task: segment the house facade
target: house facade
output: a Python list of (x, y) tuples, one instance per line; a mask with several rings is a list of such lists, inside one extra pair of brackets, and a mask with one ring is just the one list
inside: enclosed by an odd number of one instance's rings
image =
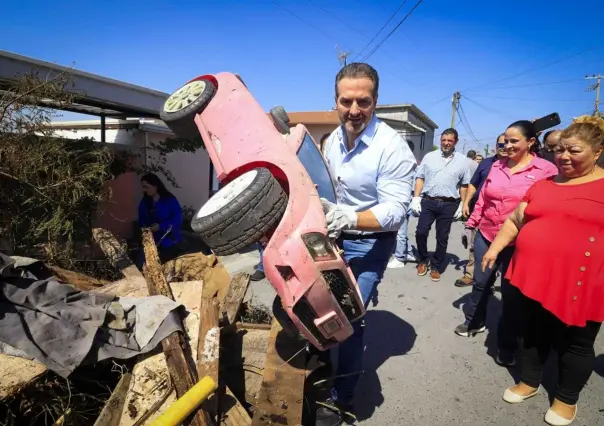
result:
[[(167, 187), (178, 199), (181, 205), (198, 210), (220, 186), (206, 151), (202, 148), (194, 153), (170, 153), (164, 166), (174, 177), (178, 186), (173, 188), (164, 178)], [(104, 124), (104, 141), (114, 149), (131, 150), (142, 153), (142, 161), (153, 162), (153, 153), (150, 147), (174, 135), (160, 119), (109, 119)], [(101, 226), (125, 238), (131, 237), (132, 223), (137, 219), (138, 205), (142, 197), (142, 193), (139, 176), (129, 173), (119, 177), (110, 184), (111, 198), (102, 208), (102, 212), (98, 217), (96, 226)], [(386, 105), (377, 107), (377, 115), (402, 135), (419, 161), (432, 149), (436, 124), (412, 104)], [(318, 143), (323, 135), (330, 133), (340, 124), (336, 111), (331, 111), (289, 112), (290, 126), (304, 124), (313, 138)], [(101, 140), (101, 124), (99, 120), (60, 122), (50, 123), (56, 136), (71, 139), (79, 139), (85, 137)]]
[[(438, 127), (429, 117), (413, 104), (395, 104), (391, 105), (378, 105), (376, 109), (377, 116), (398, 132), (408, 143), (418, 161), (422, 160), (425, 155), (432, 150), (435, 132)], [(290, 119), (290, 127), (299, 124), (304, 124), (308, 129), (314, 140), (318, 143), (323, 135), (332, 132), (340, 123), (336, 110), (329, 111), (288, 112)]]

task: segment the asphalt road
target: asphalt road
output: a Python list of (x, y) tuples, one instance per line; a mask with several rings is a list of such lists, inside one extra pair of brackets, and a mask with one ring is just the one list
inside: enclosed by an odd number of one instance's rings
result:
[[(473, 338), (463, 338), (455, 335), (452, 330), (464, 320), (459, 307), (470, 290), (453, 287), (453, 281), (461, 275), (467, 254), (460, 242), (462, 225), (458, 223), (453, 226), (448, 249), (449, 263), (439, 283), (432, 282), (428, 276), (418, 277), (412, 263), (401, 269), (387, 270), (383, 280), (379, 286), (378, 305), (371, 307), (367, 314), (365, 373), (359, 382), (357, 390), (356, 413), (360, 424), (381, 426), (392, 425), (492, 425), (519, 426), (544, 424), (543, 417), (549, 405), (548, 392), (554, 390), (557, 370), (555, 357), (551, 357), (546, 370), (545, 383), (546, 391), (522, 404), (513, 406), (504, 402), (501, 397), (506, 387), (513, 385), (515, 372), (498, 366), (493, 359), (496, 348), (496, 325), (500, 307), (498, 298), (491, 298), (488, 324), (490, 330)], [(597, 367), (581, 395), (578, 416), (573, 425), (582, 426), (604, 425), (604, 332), (601, 332), (596, 344)], [(250, 270), (258, 260), (257, 251), (224, 259), (229, 271)], [(273, 288), (265, 281), (252, 283), (249, 295), (255, 302), (270, 305), (274, 296)], [(412, 220), (409, 227), (409, 238), (414, 242), (416, 220)], [(435, 246), (433, 232), (428, 249)]]

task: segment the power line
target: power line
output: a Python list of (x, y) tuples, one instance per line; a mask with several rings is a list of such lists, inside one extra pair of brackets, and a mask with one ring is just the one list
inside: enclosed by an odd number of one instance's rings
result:
[(511, 118), (513, 121), (513, 117), (496, 110), (490, 107), (485, 106), (471, 99), (464, 95), (463, 98), (471, 103), (472, 103), (482, 109), (493, 114), (498, 115), (506, 119), (507, 120)]
[[(283, 10), (322, 34), (323, 35), (337, 43), (340, 43), (336, 39), (311, 23), (290, 10), (273, 1), (272, 2)], [(367, 35), (362, 33), (357, 29), (350, 25), (322, 7), (309, 0), (307, 1), (338, 21), (366, 39), (370, 39)], [(419, 82), (415, 83), (410, 83), (407, 78), (403, 78), (386, 67), (386, 71), (394, 77), (401, 80), (403, 82), (408, 85), (417, 84), (425, 88), (429, 87), (424, 83)], [(392, 60), (396, 62), (396, 65), (409, 73), (412, 72), (385, 52), (386, 55)], [(350, 52), (350, 50), (345, 48), (344, 50)]]
[(367, 44), (354, 58), (353, 61), (360, 57), (364, 50), (368, 48), (379, 35), (398, 13), (402, 8), (408, 0), (403, 0), (402, 4), (399, 6), (386, 22), (375, 35)]
[(401, 21), (395, 26), (391, 32), (386, 35), (382, 41), (375, 46), (363, 59), (363, 61), (365, 61), (370, 57), (387, 41), (389, 37), (393, 35), (396, 31), (409, 17), (423, 1), (424, 0), (419, 0), (415, 5)]
[[(535, 83), (518, 85), (497, 87), (491, 88), (479, 89), (467, 90), (463, 93), (472, 92), (491, 91), (498, 90), (511, 89), (527, 87), (531, 87), (551, 85), (562, 84), (566, 83), (584, 81), (584, 79), (568, 79), (570, 80), (555, 81), (549, 82)], [(430, 104), (430, 106), (435, 105), (448, 99), (450, 95), (448, 95)]]
[(459, 114), (462, 124), (474, 141), (478, 143), (478, 140), (474, 134), (470, 126), (469, 121), (461, 103), (459, 101), (458, 106), (458, 110)]
[(510, 76), (489, 83), (485, 83), (481, 85), (476, 86), (472, 88), (465, 89), (464, 92), (477, 89), (484, 86), (488, 86), (513, 79), (532, 72), (561, 63), (561, 62), (583, 55), (592, 51), (597, 50), (604, 47), (604, 44), (601, 44), (571, 55), (563, 57), (563, 58), (542, 64), (538, 66)]
[(508, 100), (523, 101), (547, 102), (585, 102), (585, 100), (577, 99), (568, 99), (564, 100), (554, 99), (548, 99), (526, 98), (504, 97), (482, 95), (473, 95), (473, 96), (485, 98), (496, 99)]
[(567, 80), (551, 82), (547, 82), (527, 84), (518, 85), (497, 87), (491, 88), (467, 90), (464, 92), (479, 91), (486, 91), (499, 90), (517, 88), (530, 87), (550, 85), (561, 84), (565, 83), (583, 81), (583, 79), (571, 79)]
[[(334, 37), (325, 32), (321, 29), (311, 23), (290, 10), (281, 5), (275, 1), (271, 0), (274, 4), (286, 12), (290, 14), (299, 20), (303, 22), (314, 29), (330, 39), (336, 42), (336, 43), (340, 43)], [(349, 49), (344, 49), (347, 50)]]

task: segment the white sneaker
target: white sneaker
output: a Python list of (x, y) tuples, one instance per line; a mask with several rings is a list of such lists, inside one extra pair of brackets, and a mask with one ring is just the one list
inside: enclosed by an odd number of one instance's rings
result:
[(400, 261), (400, 260), (395, 257), (393, 257), (389, 262), (387, 266), (388, 269), (394, 269), (401, 268), (405, 267), (405, 262)]
[(407, 254), (406, 257), (406, 262), (417, 262), (417, 261), (416, 257), (412, 254)]

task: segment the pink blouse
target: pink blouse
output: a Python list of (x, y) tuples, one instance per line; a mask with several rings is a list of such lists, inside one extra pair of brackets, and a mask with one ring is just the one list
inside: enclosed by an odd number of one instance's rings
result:
[(532, 185), (538, 181), (558, 174), (557, 167), (545, 159), (534, 156), (527, 166), (513, 174), (507, 164), (507, 159), (499, 160), (494, 163), (482, 188), (472, 214), (466, 223), (466, 228), (477, 228), (487, 240), (492, 242), (505, 221), (514, 210)]

